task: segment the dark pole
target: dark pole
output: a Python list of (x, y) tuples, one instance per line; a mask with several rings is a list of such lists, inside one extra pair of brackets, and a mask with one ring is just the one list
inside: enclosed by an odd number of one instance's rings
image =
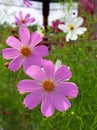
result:
[(49, 10), (49, 4), (51, 0), (43, 0), (43, 23), (45, 30), (46, 32), (47, 30), (48, 22)]

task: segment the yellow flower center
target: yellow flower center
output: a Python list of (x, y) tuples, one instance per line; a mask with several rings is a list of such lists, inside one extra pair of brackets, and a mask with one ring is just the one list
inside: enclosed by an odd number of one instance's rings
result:
[(20, 51), (21, 52), (23, 56), (28, 57), (31, 53), (31, 51), (29, 47), (27, 46), (23, 46)]
[(53, 90), (54, 86), (55, 86), (53, 81), (51, 80), (45, 80), (42, 84), (42, 85), (45, 90), (45, 91), (49, 92), (49, 91)]
[(70, 24), (72, 25), (69, 25), (70, 30), (73, 30), (74, 29), (74, 25)]

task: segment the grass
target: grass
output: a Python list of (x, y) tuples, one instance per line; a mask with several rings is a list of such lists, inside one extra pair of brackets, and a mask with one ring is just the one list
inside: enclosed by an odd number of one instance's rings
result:
[[(1, 54), (0, 55), (0, 127), (5, 129), (6, 130), (44, 130), (42, 129), (49, 130), (97, 130), (97, 56), (96, 58), (97, 52), (97, 41), (78, 40), (78, 41), (70, 43), (63, 43), (65, 44), (65, 48), (64, 49), (58, 47), (57, 46), (55, 50), (51, 50), (49, 56), (45, 58), (52, 60), (55, 63), (57, 59), (63, 60), (62, 61), (62, 63), (70, 67), (72, 73), (72, 77), (70, 81), (74, 82), (78, 85), (79, 89), (79, 93), (77, 98), (71, 100), (72, 104), (71, 108), (65, 112), (61, 113), (62, 112), (55, 111), (55, 113), (52, 117), (48, 118), (43, 117), (40, 111), (40, 105), (34, 109), (30, 111), (25, 108), (22, 102), (25, 96), (26, 95), (20, 95), (16, 87), (17, 84), (21, 79), (28, 78), (21, 70), (15, 73), (12, 72), (5, 67), (4, 64), (7, 61), (3, 59), (3, 58)], [(3, 27), (0, 27), (0, 50), (1, 50), (6, 47), (6, 46), (5, 42), (7, 38), (11, 33), (9, 28), (4, 29)]]

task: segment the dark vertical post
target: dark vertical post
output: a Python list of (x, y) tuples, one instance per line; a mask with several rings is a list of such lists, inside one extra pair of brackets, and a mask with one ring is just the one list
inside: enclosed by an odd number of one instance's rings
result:
[(48, 21), (49, 10), (49, 6), (50, 0), (43, 0), (43, 24), (45, 28), (45, 31), (47, 31)]

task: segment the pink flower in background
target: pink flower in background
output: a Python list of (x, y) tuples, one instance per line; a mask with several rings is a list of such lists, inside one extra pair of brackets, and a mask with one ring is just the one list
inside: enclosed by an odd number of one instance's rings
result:
[(93, 14), (94, 13), (94, 9), (95, 9), (93, 4), (91, 4), (93, 3), (88, 0), (82, 0), (82, 2), (83, 2), (85, 6), (86, 12)]
[(32, 3), (28, 0), (23, 0), (23, 3), (28, 7), (32, 6)]
[(28, 26), (29, 24), (34, 22), (35, 20), (35, 18), (33, 16), (31, 19), (31, 16), (28, 12), (25, 16), (24, 18), (23, 16), (23, 12), (21, 11), (19, 12), (19, 16), (18, 18), (15, 14), (15, 20), (16, 24), (20, 25), (21, 26)]
[(71, 77), (71, 73), (69, 68), (68, 67), (64, 65), (60, 65), (60, 66), (56, 68), (56, 66), (50, 61), (45, 61), (42, 68), (39, 66), (33, 65), (28, 68), (26, 72), (27, 75), (34, 79), (34, 80), (29, 79), (21, 80), (18, 84), (18, 86), (17, 86), (20, 93), (24, 93), (29, 92), (29, 94), (25, 97), (24, 102), (23, 102), (26, 107), (30, 110), (34, 108), (39, 104), (41, 103), (41, 111), (44, 116), (48, 117), (53, 115), (55, 110), (56, 109), (60, 111), (60, 112), (64, 112), (65, 111), (71, 107), (71, 104), (68, 98), (68, 97), (73, 98), (75, 98), (78, 94), (78, 88), (76, 84), (72, 82), (67, 82)]
[(58, 27), (59, 24), (64, 24), (66, 23), (62, 22), (58, 19), (53, 21), (52, 20), (52, 25), (51, 29), (56, 33), (62, 32)]
[(17, 71), (23, 64), (24, 70), (25, 72), (26, 70), (29, 66), (30, 66), (34, 64), (35, 65), (41, 65), (42, 63), (42, 57), (48, 55), (48, 48), (46, 46), (42, 45), (38, 45), (38, 43), (42, 40), (42, 36), (36, 32), (33, 32), (30, 36), (30, 33), (28, 29), (24, 27), (21, 26), (19, 29), (19, 34), (20, 40), (13, 36), (9, 36), (7, 40), (6, 41), (7, 45), (11, 47), (9, 48), (5, 48), (7, 49), (2, 50), (3, 57), (6, 59), (12, 59), (12, 60), (9, 64), (8, 68), (13, 71)]

